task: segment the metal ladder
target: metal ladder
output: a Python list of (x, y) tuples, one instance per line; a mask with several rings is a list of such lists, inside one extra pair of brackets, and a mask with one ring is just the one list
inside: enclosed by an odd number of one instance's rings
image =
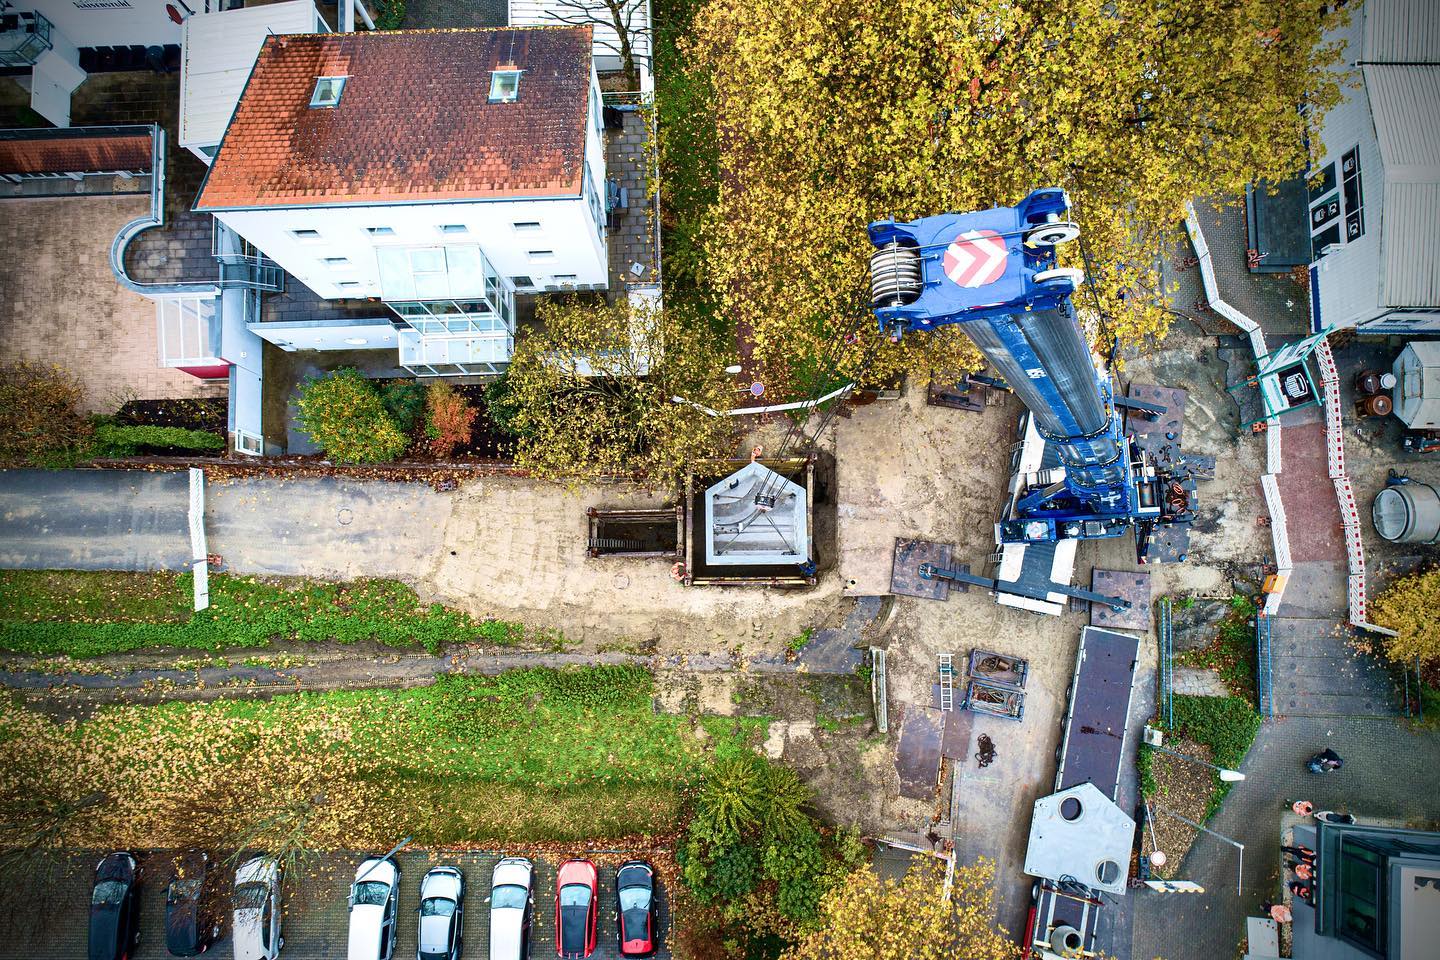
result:
[(1262, 611), (1257, 611), (1256, 618), (1257, 672), (1256, 684), (1258, 713), (1264, 717), (1273, 717), (1273, 685), (1271, 655), (1271, 627), (1269, 617)]
[(1159, 622), (1161, 701), (1160, 705), (1163, 722), (1167, 728), (1174, 728), (1173, 698), (1174, 678), (1172, 615), (1172, 603), (1169, 597), (1162, 597), (1159, 603)]
[(954, 677), (953, 654), (942, 654), (938, 657), (940, 704), (940, 710), (947, 712), (954, 710)]

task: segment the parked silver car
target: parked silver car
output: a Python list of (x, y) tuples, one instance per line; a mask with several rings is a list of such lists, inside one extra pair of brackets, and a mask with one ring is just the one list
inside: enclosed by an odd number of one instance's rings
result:
[(420, 887), (417, 960), (459, 960), (463, 947), (463, 910), (465, 891), (464, 873), (456, 867), (442, 865), (431, 869), (422, 880)]
[(284, 943), (281, 933), (281, 889), (282, 871), (278, 862), (272, 858), (260, 857), (249, 860), (240, 866), (235, 876), (233, 921), (232, 925), (234, 960), (277, 960)]
[(487, 898), (490, 908), (490, 960), (527, 960), (529, 953), (529, 936), (532, 918), (533, 898), (533, 865), (530, 860), (520, 857), (506, 857), (496, 864), (492, 874), (491, 896)]

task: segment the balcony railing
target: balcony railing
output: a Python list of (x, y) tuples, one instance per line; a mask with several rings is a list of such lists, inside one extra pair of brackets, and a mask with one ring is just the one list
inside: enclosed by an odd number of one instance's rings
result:
[(49, 20), (36, 11), (0, 15), (0, 67), (32, 67), (40, 57), (54, 45), (51, 36), (53, 28)]

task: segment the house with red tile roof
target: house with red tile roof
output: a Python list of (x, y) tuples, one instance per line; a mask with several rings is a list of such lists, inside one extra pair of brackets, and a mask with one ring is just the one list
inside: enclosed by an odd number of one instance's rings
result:
[(439, 30), (270, 36), (265, 40), (195, 203), (323, 299), (378, 301), (392, 315), (388, 321), (292, 320), (249, 324), (260, 337), (286, 349), (400, 348), (400, 364), (419, 376), (498, 372), (513, 349), (516, 292), (605, 289), (608, 279), (601, 97), (593, 61), (590, 26)]

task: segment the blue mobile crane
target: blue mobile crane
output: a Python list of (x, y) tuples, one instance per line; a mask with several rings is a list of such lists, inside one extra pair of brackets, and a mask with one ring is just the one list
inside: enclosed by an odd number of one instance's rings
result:
[(1012, 470), (1011, 497), (996, 526), (996, 540), (1006, 558), (995, 581), (959, 571), (924, 569), (921, 574), (979, 584), (1026, 600), (1014, 604), (1055, 614), (1055, 594), (1107, 600), (1068, 586), (1075, 541), (1135, 535), (1139, 562), (1146, 561), (1149, 541), (1157, 527), (1188, 523), (1194, 514), (1193, 478), (1157, 463), (1127, 436), (1125, 410), (1152, 417), (1164, 408), (1118, 396), (1113, 379), (1095, 361), (1070, 301), (1085, 279), (1082, 270), (1057, 266), (1057, 246), (1080, 237), (1079, 227), (1067, 219), (1070, 203), (1063, 188), (1033, 190), (1020, 204), (965, 214), (944, 214), (907, 222), (885, 220), (869, 224), (871, 300), (882, 331), (892, 338), (958, 323), (1029, 411), (1021, 425), (1022, 444)]

